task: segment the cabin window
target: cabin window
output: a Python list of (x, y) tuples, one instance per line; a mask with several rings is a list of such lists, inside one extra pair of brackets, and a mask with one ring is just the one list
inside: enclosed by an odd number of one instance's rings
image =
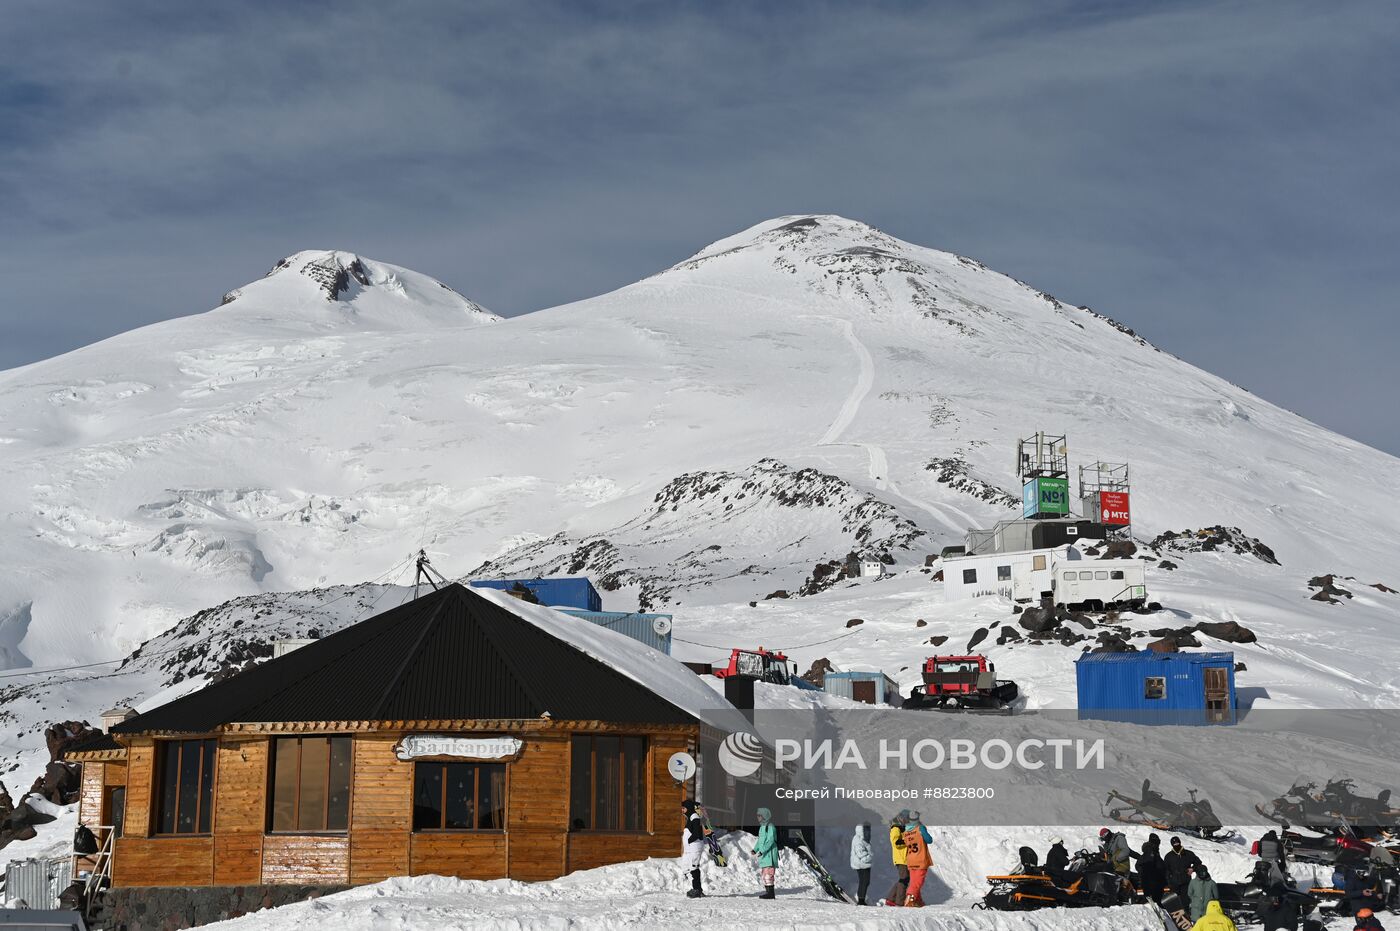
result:
[(1072, 581), (1076, 580), (1076, 573), (1072, 571), (1067, 571), (1063, 573), (1063, 579), (1066, 581)]
[(1047, 567), (1046, 560), (1046, 556), (1042, 555), (1037, 555), (1033, 557), (1033, 571), (1044, 571)]
[(581, 736), (572, 737), (570, 830), (622, 831), (646, 831), (649, 781), (646, 738), (627, 736)]
[(1092, 580), (1093, 576), (1093, 571), (1079, 571), (1079, 580)]
[(163, 741), (158, 744), (157, 784), (158, 792), (156, 834), (209, 834), (211, 827), (213, 772), (215, 764), (216, 741), (212, 739), (201, 740)]
[(1166, 677), (1145, 677), (1144, 698), (1149, 700), (1164, 699), (1166, 690)]
[(974, 568), (963, 570), (963, 582), (966, 584), (973, 584), (977, 582), (977, 570)]
[(1099, 570), (1094, 572), (1094, 576), (1095, 580), (1109, 580), (1109, 575), (1108, 571)]
[(1110, 578), (1113, 580), (1122, 580), (1125, 578), (1123, 570), (1112, 570), (1110, 573)]
[(415, 767), (414, 810), (414, 831), (463, 830), (503, 830), (505, 826), (506, 768), (504, 764), (495, 763), (419, 762)]
[(998, 581), (1009, 581), (1012, 576), (1011, 565), (997, 566), (997, 577)]
[(322, 737), (278, 738), (274, 740), (271, 803), (271, 831), (281, 833), (345, 832), (348, 828), (351, 764), (351, 738), (347, 736)]

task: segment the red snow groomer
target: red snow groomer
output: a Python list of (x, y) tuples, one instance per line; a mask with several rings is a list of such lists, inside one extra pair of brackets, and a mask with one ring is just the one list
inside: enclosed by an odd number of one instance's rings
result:
[(786, 656), (782, 652), (769, 651), (760, 646), (757, 650), (733, 649), (726, 666), (714, 669), (714, 675), (720, 678), (726, 678), (739, 675), (750, 676), (761, 681), (782, 685), (790, 685), (797, 676), (795, 670)]
[(901, 707), (946, 711), (1009, 712), (1013, 702), (1019, 697), (1019, 689), (1014, 681), (995, 679), (995, 668), (983, 655), (932, 656), (925, 661), (922, 674), (924, 685), (914, 687)]

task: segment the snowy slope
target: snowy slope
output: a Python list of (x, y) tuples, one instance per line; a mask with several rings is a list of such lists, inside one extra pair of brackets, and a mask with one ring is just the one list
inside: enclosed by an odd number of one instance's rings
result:
[[(502, 568), (547, 560), (529, 546), (564, 534), (559, 553), (600, 537), (623, 552), (612, 571), (674, 576), (657, 604), (729, 603), (803, 585), (818, 555), (836, 559), (868, 542), (905, 567), (967, 528), (1010, 513), (996, 489), (1015, 491), (1009, 467), (1015, 437), (1043, 428), (1067, 431), (1074, 459), (1123, 458), (1133, 462), (1139, 533), (1221, 524), (1239, 527), (1274, 548), (1292, 580), (1332, 571), (1381, 582), (1392, 565), (1400, 511), (1385, 495), (1400, 475), (1398, 460), (1334, 435), (1149, 346), (1089, 311), (1068, 306), (967, 259), (903, 243), (852, 220), (813, 217), (773, 220), (715, 244), (674, 268), (608, 295), (498, 323), (474, 304), (414, 273), (340, 253), (299, 253), (215, 311), (154, 326), (0, 376), (0, 557), (16, 570), (0, 581), (0, 647), (10, 665), (67, 663), (117, 656), (193, 611), (233, 596), (374, 578), (425, 540), (462, 572), (494, 557)], [(703, 540), (674, 542), (656, 564), (656, 496), (678, 477), (703, 471), (741, 476), (767, 458), (846, 483), (823, 500), (743, 510), (720, 493), (688, 502)], [(868, 494), (887, 529), (872, 540), (850, 510)], [(724, 561), (717, 569), (693, 551), (716, 545)], [(644, 594), (641, 583), (625, 588), (615, 604)], [(763, 493), (783, 501), (781, 482)]]

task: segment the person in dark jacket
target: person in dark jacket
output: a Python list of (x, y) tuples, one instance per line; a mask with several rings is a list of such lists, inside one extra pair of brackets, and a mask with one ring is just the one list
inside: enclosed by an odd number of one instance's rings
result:
[(1281, 872), (1287, 875), (1286, 850), (1276, 830), (1271, 829), (1257, 841), (1257, 850), (1256, 854), (1260, 859), (1277, 863)]
[(1051, 845), (1045, 857), (1044, 866), (1047, 873), (1052, 879), (1066, 872), (1070, 858), (1062, 837), (1056, 836), (1051, 839)]
[(1163, 858), (1168, 888), (1179, 896), (1184, 904), (1188, 900), (1188, 892), (1191, 876), (1190, 870), (1201, 863), (1198, 856), (1184, 847), (1179, 837), (1173, 837), (1170, 844), (1171, 849)]
[(1369, 872), (1357, 868), (1348, 872), (1344, 887), (1344, 895), (1339, 907), (1341, 914), (1357, 915), (1364, 908), (1379, 908), (1383, 903), (1383, 887), (1379, 888), (1376, 878)]
[(1160, 837), (1154, 833), (1145, 842), (1138, 860), (1138, 871), (1142, 893), (1152, 901), (1160, 903), (1166, 887), (1166, 867), (1160, 853)]
[(682, 860), (683, 867), (690, 872), (692, 887), (685, 895), (690, 898), (704, 897), (701, 881), (701, 867), (706, 846), (703, 821), (697, 811), (697, 803), (691, 799), (685, 799), (680, 805), (685, 824), (682, 834), (682, 843), (683, 847)]
[(1257, 916), (1263, 924), (1263, 931), (1298, 931), (1301, 918), (1299, 904), (1277, 893), (1260, 898), (1256, 910)]

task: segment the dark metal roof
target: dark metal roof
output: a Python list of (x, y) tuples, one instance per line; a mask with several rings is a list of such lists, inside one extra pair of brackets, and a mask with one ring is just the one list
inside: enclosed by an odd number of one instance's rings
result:
[(106, 733), (97, 731), (65, 747), (61, 752), (61, 757), (66, 758), (71, 755), (82, 752), (113, 751), (124, 749), (113, 737)]
[(116, 725), (112, 731), (119, 734), (162, 732), (206, 733), (231, 723), (480, 719), (535, 719), (548, 712), (553, 719), (630, 723), (693, 724), (697, 721), (668, 700), (519, 615), (459, 584), (454, 584), (355, 624), (337, 633)]

